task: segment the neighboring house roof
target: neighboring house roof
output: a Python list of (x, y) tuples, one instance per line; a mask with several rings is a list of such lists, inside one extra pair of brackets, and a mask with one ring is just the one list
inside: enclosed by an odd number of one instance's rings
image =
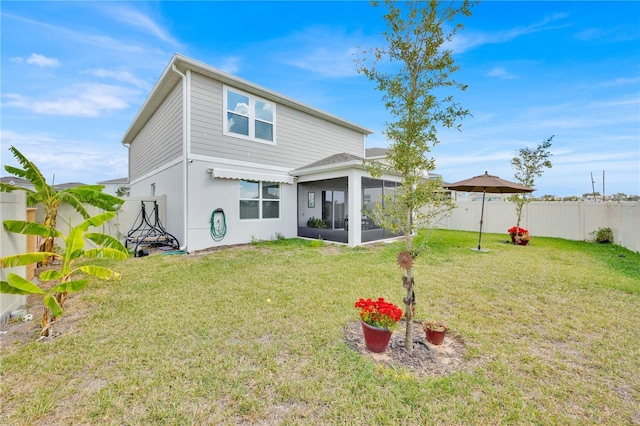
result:
[(268, 100), (306, 113), (368, 135), (374, 133), (368, 129), (285, 96), (200, 62), (180, 54), (175, 54), (167, 66), (122, 139), (122, 144), (130, 144), (135, 138), (172, 89), (182, 77), (174, 71), (174, 67), (183, 73), (187, 70), (192, 71), (237, 88), (254, 94)]
[(385, 148), (369, 148), (365, 150), (365, 157), (367, 158), (371, 158), (386, 157), (387, 153), (387, 149)]
[[(0, 182), (7, 184), (11, 184), (13, 185), (22, 187), (33, 190), (34, 186), (31, 182), (25, 179), (12, 176), (8, 176), (0, 178)], [(70, 183), (57, 184), (53, 185), (56, 190), (60, 190), (85, 185), (84, 183), (76, 182), (68, 182)]]
[(0, 182), (6, 184), (14, 185), (19, 186), (28, 186), (32, 187), (33, 186), (30, 181), (26, 180), (27, 179), (20, 178), (13, 176), (6, 176), (0, 178)]
[(70, 182), (68, 183), (58, 184), (54, 185), (54, 188), (57, 190), (61, 190), (86, 185), (85, 183), (79, 182)]
[(97, 184), (105, 185), (114, 184), (127, 184), (128, 182), (128, 178), (126, 177), (121, 177), (123, 178), (119, 178), (108, 180), (97, 182)]

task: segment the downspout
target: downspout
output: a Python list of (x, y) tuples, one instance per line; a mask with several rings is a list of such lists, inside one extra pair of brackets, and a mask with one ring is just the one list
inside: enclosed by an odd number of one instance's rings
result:
[(184, 244), (178, 249), (187, 251), (188, 243), (188, 216), (189, 212), (188, 205), (188, 194), (189, 190), (188, 175), (188, 150), (190, 146), (190, 82), (191, 78), (190, 70), (186, 70), (186, 75), (179, 71), (174, 62), (171, 69), (182, 77), (183, 87), (183, 162), (183, 180), (184, 184), (183, 197), (183, 206), (184, 226), (183, 230), (184, 234)]

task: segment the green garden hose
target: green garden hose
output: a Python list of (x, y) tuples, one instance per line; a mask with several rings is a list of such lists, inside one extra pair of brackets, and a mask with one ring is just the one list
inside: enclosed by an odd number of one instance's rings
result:
[[(210, 233), (213, 240), (217, 241), (221, 241), (225, 237), (227, 230), (226, 220), (226, 216), (223, 209), (218, 208), (212, 212), (211, 216), (210, 227)], [(216, 220), (216, 214), (221, 214), (221, 220), (220, 218)]]

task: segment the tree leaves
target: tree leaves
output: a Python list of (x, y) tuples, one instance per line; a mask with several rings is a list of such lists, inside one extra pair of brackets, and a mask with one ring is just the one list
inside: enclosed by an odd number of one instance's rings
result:
[(2, 293), (17, 294), (45, 294), (45, 292), (38, 287), (38, 286), (16, 274), (10, 273), (8, 276), (8, 282), (2, 281), (0, 285), (0, 290)]
[(59, 237), (63, 235), (56, 230), (48, 226), (38, 223), (19, 220), (6, 220), (2, 222), (5, 229), (10, 232), (28, 235), (33, 235), (46, 238), (49, 237)]
[(3, 257), (5, 258), (0, 258), (0, 268), (7, 268), (19, 266), (24, 266), (29, 265), (35, 263), (42, 262), (47, 259), (53, 256), (56, 257), (60, 257), (58, 254), (49, 252), (35, 252), (31, 253), (26, 253)]

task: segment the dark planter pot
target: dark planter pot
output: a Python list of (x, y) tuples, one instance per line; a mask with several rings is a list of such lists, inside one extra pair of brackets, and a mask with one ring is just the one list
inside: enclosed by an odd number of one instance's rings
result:
[(388, 330), (372, 326), (365, 323), (361, 320), (361, 324), (362, 326), (365, 343), (366, 348), (370, 351), (376, 353), (380, 353), (385, 351), (388, 345), (392, 332)]
[(528, 244), (529, 240), (524, 240), (520, 239), (516, 240), (516, 238), (514, 234), (510, 234), (511, 236), (511, 240), (513, 244), (521, 245), (525, 246)]
[(446, 331), (438, 331), (432, 330), (427, 328), (426, 330), (425, 328), (426, 335), (428, 342), (429, 342), (435, 345), (441, 345), (443, 342), (445, 337)]

